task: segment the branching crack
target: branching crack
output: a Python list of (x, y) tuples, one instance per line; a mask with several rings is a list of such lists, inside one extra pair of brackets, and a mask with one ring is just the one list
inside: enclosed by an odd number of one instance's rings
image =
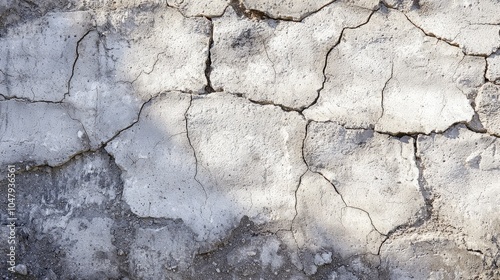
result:
[[(44, 167), (53, 168), (57, 168), (62, 166), (73, 160), (77, 157), (86, 153), (93, 152), (95, 152), (102, 149), (105, 149), (108, 144), (116, 138), (123, 132), (129, 129), (139, 122), (140, 118), (140, 117), (145, 106), (150, 103), (153, 99), (157, 97), (159, 95), (155, 95), (142, 104), (137, 116), (137, 117), (131, 124), (124, 128), (120, 130), (107, 140), (103, 142), (97, 147), (93, 149), (92, 148), (88, 148), (84, 150), (82, 150), (76, 153), (69, 157), (69, 159), (63, 162), (56, 165), (42, 164), (43, 165), (30, 166), (30, 169), (35, 168), (40, 168)], [(82, 123), (83, 130), (84, 129), (85, 131), (85, 128)], [(78, 121), (81, 123), (79, 120)]]
[(304, 110), (305, 110), (311, 107), (317, 103), (320, 97), (321, 93), (325, 86), (327, 79), (326, 73), (326, 69), (328, 64), (328, 58), (330, 54), (341, 42), (343, 38), (345, 30), (348, 29), (356, 29), (361, 27), (369, 23), (369, 22), (372, 17), (379, 9), (376, 9), (371, 12), (366, 21), (356, 26), (352, 27), (344, 27), (341, 32), (339, 36), (337, 41), (334, 44), (328, 51), (325, 57), (325, 60), (322, 71), (323, 75), (323, 81), (321, 86), (317, 91), (317, 95), (314, 101), (310, 104), (300, 109), (301, 114)]
[(322, 172), (314, 170), (312, 170), (306, 160), (305, 153), (305, 144), (307, 137), (307, 133), (309, 126), (312, 121), (309, 121), (306, 126), (306, 131), (305, 136), (303, 140), (302, 147), (302, 158), (307, 168), (306, 172), (309, 171), (313, 173), (315, 173), (319, 175), (326, 181), (331, 185), (334, 190), (339, 196), (346, 208), (349, 208), (356, 209), (365, 213), (366, 213), (374, 230), (378, 232), (380, 234), (384, 236), (386, 236), (386, 235), (380, 232), (374, 224), (370, 214), (369, 212), (365, 210), (355, 206), (351, 206), (347, 204), (342, 194), (341, 193), (332, 181), (327, 178)]

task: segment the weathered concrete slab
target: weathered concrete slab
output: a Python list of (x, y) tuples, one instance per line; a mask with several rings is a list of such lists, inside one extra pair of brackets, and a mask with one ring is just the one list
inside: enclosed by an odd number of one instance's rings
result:
[(408, 133), (442, 131), (455, 122), (466, 121), (472, 119), (473, 111), (463, 91), (471, 87), (478, 86), (476, 82), (470, 82), (465, 78), (473, 72), (474, 78), (483, 76), (484, 60), (466, 59), (459, 49), (425, 35), (410, 23), (402, 13), (391, 10), (385, 13), (375, 13), (369, 23), (353, 30), (346, 30), (340, 44), (329, 53), (326, 74), (326, 82), (315, 105), (303, 112), (308, 119), (320, 121), (333, 121), (351, 127), (366, 128), (374, 125), (376, 130), (392, 133)]
[(494, 82), (497, 84), (500, 84), (500, 53), (497, 52), (497, 53), (490, 55), (487, 59), (486, 58), (488, 67), (486, 73), (486, 77), (489, 81)]
[(29, 103), (20, 101), (9, 100), (0, 102), (0, 161), (4, 166), (20, 162), (24, 162), (29, 165), (39, 165), (48, 164), (53, 166), (58, 165), (68, 160), (74, 155), (84, 150), (88, 149), (88, 139), (84, 128), (77, 120), (73, 120), (61, 104), (43, 103)]
[(481, 122), (487, 131), (500, 137), (500, 86), (489, 83), (486, 83), (479, 91), (478, 95), (476, 98), (476, 109), (479, 116)]
[[(477, 1), (343, 0), (334, 1), (262, 0), (106, 0), (23, 1), (4, 0), (0, 7), (0, 163), (16, 166), (0, 172), (0, 203), (16, 210), (0, 210), (1, 262), (10, 266), (0, 271), (1, 279), (166, 279), (500, 279), (499, 171), (498, 140), (500, 133), (499, 3), (494, 0)], [(11, 251), (15, 250), (15, 264), (6, 263)], [(15, 234), (15, 249), (8, 241)]]
[(210, 211), (211, 222), (210, 227), (211, 235), (218, 235), (237, 225), (240, 219), (245, 215), (258, 224), (268, 224), (270, 229), (289, 228), (295, 213), (295, 193), (301, 176), (306, 169), (301, 152), (302, 143), (305, 132), (305, 121), (297, 112), (285, 112), (278, 107), (270, 105), (264, 106), (252, 103), (244, 99), (225, 93), (215, 93), (202, 98), (195, 98), (187, 114), (189, 137), (197, 156), (197, 178), (204, 187), (208, 196), (205, 206), (206, 211)]
[(341, 2), (336, 2), (307, 18), (302, 22), (292, 22), (268, 20), (258, 21), (238, 17), (232, 8), (228, 8), (223, 17), (214, 19), (214, 45), (211, 51), (212, 66), (211, 79), (214, 89), (234, 93), (239, 93), (252, 100), (281, 104), (288, 107), (297, 108), (305, 107), (313, 102), (317, 96), (317, 91), (323, 86), (323, 70), (325, 63), (325, 57), (330, 48), (337, 42), (344, 28), (358, 26), (368, 19), (370, 11), (359, 7), (351, 6)]
[(345, 259), (356, 255), (371, 254), (376, 254), (384, 237), (373, 227), (371, 219), (367, 213), (359, 209), (347, 206), (340, 195), (336, 191), (334, 186), (325, 178), (319, 174), (308, 171), (302, 178), (297, 194), (297, 215), (294, 220), (293, 231), (299, 248), (303, 253), (302, 259), (305, 272), (310, 275), (316, 273), (318, 267), (332, 262), (332, 253), (336, 258)]
[(476, 277), (481, 276), (487, 280), (488, 276), (483, 270), (482, 257), (476, 253), (467, 251), (465, 248), (461, 247), (452, 240), (449, 240), (439, 234), (434, 233), (432, 234), (414, 234), (386, 242), (381, 249), (382, 266), (385, 271), (385, 279), (424, 279), (430, 277), (437, 279), (472, 279)]
[(404, 137), (400, 139), (376, 133), (371, 130), (346, 129), (333, 123), (321, 123), (311, 122), (308, 127), (307, 137), (305, 141), (304, 153), (305, 159), (312, 171), (320, 172), (334, 185), (347, 205), (366, 211), (371, 218), (374, 227), (382, 234), (386, 234), (398, 226), (408, 223), (417, 218), (424, 203), (418, 182), (419, 172), (416, 165), (412, 138)]
[(77, 57), (77, 48), (78, 42), (94, 25), (91, 12), (72, 12), (70, 13), (60, 13), (48, 14), (44, 17), (23, 23), (9, 29), (6, 35), (0, 39), (0, 94), (9, 97), (17, 97), (33, 100), (60, 101), (68, 91), (69, 82), (72, 75), (73, 65)]
[(133, 276), (139, 279), (152, 279), (165, 280), (179, 277), (176, 272), (188, 270), (191, 265), (194, 256), (198, 246), (195, 235), (188, 228), (173, 224), (157, 229), (139, 229), (134, 242), (131, 246), (131, 252), (130, 271), (133, 271)]
[(158, 97), (145, 106), (137, 124), (122, 133), (105, 148), (115, 157), (116, 162), (123, 171), (122, 177), (124, 181), (124, 199), (134, 213), (141, 217), (162, 217), (175, 219), (179, 218), (192, 227), (196, 234), (205, 235), (211, 228), (207, 229), (209, 208), (205, 208), (207, 195), (201, 185), (195, 180), (196, 170), (196, 159), (187, 137), (185, 113), (189, 107), (191, 100), (190, 95), (176, 92), (168, 92)]
[(461, 124), (451, 129), (442, 135), (419, 136), (417, 143), (419, 154), (422, 160), (422, 164), (425, 168), (424, 175), (429, 187), (434, 194), (434, 208), (438, 211), (440, 219), (451, 226), (459, 228), (466, 235), (464, 239), (468, 248), (481, 251), (486, 255), (495, 257), (498, 253), (498, 248), (494, 245), (498, 239), (500, 224), (496, 213), (500, 211), (498, 201), (500, 191), (498, 178), (500, 174), (500, 155), (495, 151), (499, 149), (498, 138), (471, 132)]
[(409, 19), (417, 26), (423, 30), (429, 35), (444, 39), (451, 44), (458, 45), (465, 53), (475, 55), (488, 55), (496, 51), (500, 46), (500, 7), (497, 0), (477, 1), (434, 1), (430, 0), (412, 1), (399, 1), (391, 0), (386, 2), (392, 6), (405, 11)]

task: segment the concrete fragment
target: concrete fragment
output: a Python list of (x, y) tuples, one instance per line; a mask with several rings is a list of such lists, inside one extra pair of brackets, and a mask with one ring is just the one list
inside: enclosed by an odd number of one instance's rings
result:
[(53, 13), (37, 19), (27, 21), (13, 28), (9, 28), (6, 36), (0, 38), (0, 94), (9, 97), (17, 97), (33, 100), (60, 101), (68, 91), (69, 80), (72, 76), (72, 68), (77, 55), (76, 51), (78, 42), (94, 25), (90, 12), (72, 12), (70, 13)]
[(194, 177), (196, 173), (196, 161), (187, 136), (186, 123), (184, 114), (190, 105), (191, 99), (190, 95), (177, 92), (168, 92), (156, 98), (146, 105), (137, 124), (122, 133), (106, 146), (106, 150), (114, 156), (117, 164), (123, 169), (124, 190), (123, 198), (135, 214), (141, 217), (163, 217), (175, 219), (180, 218), (198, 234), (205, 235), (210, 229), (204, 228), (210, 224), (206, 219), (209, 214), (209, 209), (205, 207), (206, 194), (202, 186), (198, 184)]
[(391, 10), (386, 13), (376, 12), (367, 24), (353, 30), (346, 30), (342, 42), (329, 54), (326, 70), (326, 82), (315, 105), (303, 112), (308, 119), (320, 121), (334, 121), (349, 127), (365, 127), (375, 126), (376, 130), (393, 133), (406, 133), (442, 131), (455, 122), (471, 120), (473, 111), (466, 97), (457, 86), (469, 88), (462, 76), (470, 76), (470, 73), (481, 76), (484, 70), (484, 64), (474, 59), (468, 67), (459, 67), (468, 62), (460, 50), (447, 44), (426, 36), (409, 22), (402, 13)]
[(305, 272), (310, 275), (315, 273), (318, 266), (332, 262), (332, 254), (323, 250), (329, 248), (343, 259), (351, 256), (370, 253), (375, 255), (384, 237), (375, 230), (367, 213), (351, 207), (347, 207), (340, 196), (326, 179), (319, 174), (308, 171), (302, 178), (297, 194), (297, 214), (293, 224), (294, 235), (298, 246), (303, 253), (302, 259)]
[(163, 91), (178, 90), (193, 92), (202, 92), (207, 82), (205, 76), (205, 63), (208, 53), (210, 26), (208, 20), (201, 18), (186, 18), (173, 8), (159, 8), (151, 10), (145, 9), (129, 13), (125, 12), (118, 12), (108, 17), (106, 22), (99, 26), (98, 32), (91, 32), (80, 44), (78, 63), (75, 67), (75, 74), (71, 84), (70, 94), (66, 99), (73, 109), (71, 115), (83, 123), (89, 132), (89, 137), (93, 148), (98, 147), (135, 121), (142, 105), (145, 101)]
[(336, 2), (326, 7), (319, 12), (310, 16), (301, 23), (270, 20), (255, 21), (238, 17), (232, 8), (228, 8), (223, 16), (214, 20), (214, 44), (211, 50), (212, 67), (211, 78), (212, 84), (215, 90), (242, 94), (252, 100), (275, 103), (294, 108), (302, 108), (312, 103), (317, 96), (317, 92), (322, 86), (324, 77), (322, 72), (325, 62), (325, 57), (328, 51), (337, 41), (343, 29), (360, 25), (368, 18), (370, 11), (357, 7), (350, 6), (344, 3)]
[(486, 77), (489, 81), (494, 82), (497, 84), (500, 84), (500, 53), (496, 53), (491, 55), (486, 59), (488, 67), (486, 73)]
[[(206, 59), (207, 59), (210, 34), (210, 21), (204, 18), (186, 18), (174, 8), (160, 8), (146, 8), (131, 12), (124, 11), (112, 15), (106, 22), (102, 22), (99, 30), (105, 37), (103, 42), (105, 49), (101, 51), (101, 55), (106, 54), (105, 60), (109, 65), (103, 65), (101, 71), (114, 78), (115, 83), (130, 83), (138, 96), (149, 96), (163, 91), (176, 90), (188, 92), (203, 92), (207, 83), (205, 75)], [(106, 72), (111, 70), (111, 74)]]
[(265, 224), (270, 230), (284, 228), (289, 228), (294, 215), (295, 192), (300, 177), (306, 170), (301, 153), (302, 142), (305, 131), (305, 121), (297, 112), (286, 112), (276, 106), (268, 105), (258, 105), (226, 93), (214, 93), (202, 98), (195, 98), (187, 114), (189, 137), (197, 156), (198, 170), (197, 178), (206, 189), (208, 196), (205, 209), (210, 211), (211, 222), (209, 226), (213, 235), (218, 235), (237, 225), (238, 221), (245, 215), (258, 224)]
[(397, 226), (407, 223), (415, 218), (423, 204), (423, 197), (419, 191), (418, 178), (418, 171), (415, 161), (412, 137), (404, 137), (400, 139), (376, 133), (370, 130), (346, 129), (333, 123), (321, 123), (311, 122), (309, 126), (304, 148), (305, 159), (312, 171), (321, 172), (338, 190), (346, 204), (367, 211), (376, 229), (382, 234), (386, 234)]
[(380, 253), (382, 261), (381, 267), (384, 272), (382, 279), (389, 279), (393, 280), (406, 279), (487, 279), (489, 278), (478, 278), (485, 275), (481, 275), (484, 270), (481, 257), (460, 247), (452, 240), (448, 239), (440, 233), (427, 233), (425, 234), (413, 234), (396, 238), (385, 242), (381, 249)]
[(36, 165), (48, 164), (54, 166), (62, 163), (66, 161), (73, 155), (88, 148), (86, 137), (85, 130), (79, 122), (71, 118), (61, 104), (41, 103), (43, 102), (32, 103), (10, 100), (0, 102), (0, 161), (3, 165), (21, 162), (25, 162)]
[(121, 130), (132, 124), (137, 119), (140, 108), (146, 97), (142, 97), (139, 92), (135, 92), (133, 86), (127, 83), (117, 83), (114, 73), (112, 58), (106, 54), (106, 43), (95, 31), (90, 33), (80, 42), (78, 62), (75, 67), (75, 75), (72, 81), (70, 89), (70, 95), (66, 97), (65, 101), (66, 107), (73, 118), (79, 120), (85, 127), (90, 144), (94, 150), (110, 139)]
[(439, 218), (445, 223), (460, 229), (466, 235), (465, 240), (467, 247), (476, 250), (481, 250), (486, 256), (496, 256), (499, 248), (493, 245), (500, 237), (500, 221), (497, 214), (500, 210), (498, 199), (500, 195), (500, 187), (498, 179), (500, 175), (500, 155), (496, 151), (500, 149), (497, 138), (482, 134), (471, 132), (464, 125), (459, 125), (452, 128), (442, 135), (434, 134), (427, 136), (419, 136), (417, 142), (419, 155), (425, 168), (424, 175), (428, 185), (436, 198), (434, 202), (434, 209), (438, 210)]
[(476, 110), (483, 125), (486, 130), (490, 133), (500, 136), (500, 85), (496, 85), (491, 83), (486, 83), (479, 91), (476, 100)]
[(183, 15), (187, 17), (202, 16), (210, 17), (219, 16), (223, 14), (226, 8), (230, 2), (230, 0), (169, 0), (168, 4), (179, 9)]
[(396, 1), (392, 0), (391, 2), (412, 2), (418, 4), (408, 5), (410, 9), (406, 14), (413, 23), (427, 33), (438, 38), (442, 38), (452, 44), (457, 44), (466, 54), (481, 55), (488, 55), (496, 51), (500, 46), (500, 6), (496, 0), (450, 1), (434, 1), (430, 0), (410, 1)]

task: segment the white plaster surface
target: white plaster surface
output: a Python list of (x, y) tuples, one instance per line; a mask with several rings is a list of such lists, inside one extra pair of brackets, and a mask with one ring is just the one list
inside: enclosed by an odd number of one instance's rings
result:
[[(0, 262), (11, 267), (0, 271), (1, 279), (177, 279), (500, 279), (500, 218), (500, 161), (498, 139), (500, 132), (500, 3), (496, 0), (451, 1), (375, 0), (302, 1), (294, 0), (159, 0), (21, 1), (7, 0), (0, 2), (0, 164), (0, 195), (5, 203), (0, 215), (2, 236), (15, 235), (15, 265), (6, 262), (12, 250), (6, 240), (0, 242)], [(6, 227), (15, 220), (16, 230)]]

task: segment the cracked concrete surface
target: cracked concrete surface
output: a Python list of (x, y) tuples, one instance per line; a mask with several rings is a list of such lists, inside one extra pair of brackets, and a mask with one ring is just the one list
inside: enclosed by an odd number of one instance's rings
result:
[(16, 267), (7, 263), (9, 212), (1, 210), (1, 276), (5, 279), (453, 279), (500, 279), (500, 218), (500, 157), (497, 152), (500, 133), (500, 5), (499, 1), (363, 0), (313, 1), (214, 0), (26, 1), (6, 1), (0, 3), (0, 154), (4, 172), (0, 173), (0, 192), (5, 206), (8, 202), (7, 164), (16, 166)]

